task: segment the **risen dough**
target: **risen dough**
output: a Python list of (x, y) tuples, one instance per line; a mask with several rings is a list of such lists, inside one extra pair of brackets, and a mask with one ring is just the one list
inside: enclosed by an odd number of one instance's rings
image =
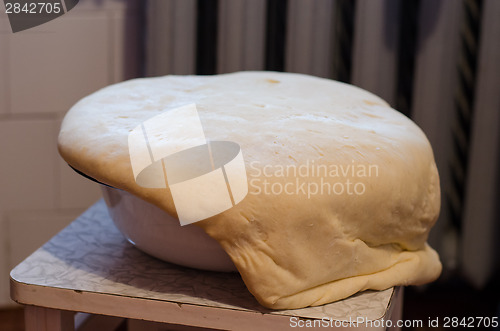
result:
[[(428, 233), (438, 216), (440, 204), (439, 180), (430, 144), (423, 133), (413, 122), (388, 106), (383, 100), (361, 89), (334, 81), (302, 75), (268, 72), (243, 72), (216, 76), (171, 76), (132, 80), (105, 88), (81, 100), (66, 114), (59, 137), (59, 150), (64, 159), (75, 168), (109, 185), (126, 190), (160, 207), (172, 215), (176, 215), (169, 189), (144, 189), (135, 183), (131, 168), (127, 142), (128, 133), (142, 122), (164, 111), (195, 102), (208, 140), (234, 141), (241, 146), (249, 182), (249, 194), (238, 205), (218, 215), (196, 223), (220, 243), (233, 260), (250, 291), (262, 305), (275, 309), (303, 307), (328, 303), (367, 289), (381, 290), (396, 285), (422, 284), (436, 279), (442, 270), (438, 255), (426, 243)], [(347, 181), (358, 184), (356, 192), (348, 193)], [(272, 194), (283, 187), (288, 183), (288, 193)], [(324, 188), (323, 194), (314, 193), (314, 184)], [(301, 168), (301, 175), (291, 171)], [(327, 192), (328, 186), (337, 190)]]

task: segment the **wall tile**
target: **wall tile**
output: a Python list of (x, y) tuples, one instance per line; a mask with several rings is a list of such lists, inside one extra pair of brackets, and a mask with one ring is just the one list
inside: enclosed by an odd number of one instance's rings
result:
[(4, 230), (5, 226), (2, 216), (3, 216), (1, 209), (0, 212), (0, 307), (8, 304), (10, 300), (9, 299), (9, 271), (7, 259), (7, 253), (6, 248), (7, 244), (6, 241), (7, 237)]
[[(8, 112), (7, 105), (7, 91), (8, 77), (6, 73), (8, 66), (7, 60), (8, 41), (8, 37), (11, 32), (7, 17), (3, 10), (2, 4), (0, 6), (0, 85), (0, 115)], [(0, 206), (0, 308), (10, 304), (11, 300), (9, 298), (9, 271), (7, 257), (7, 236), (6, 234), (2, 208)], [(3, 154), (0, 158), (0, 162), (3, 163), (4, 157)], [(0, 183), (3, 183), (1, 174), (0, 172)], [(0, 153), (3, 153), (3, 148), (0, 148)], [(4, 191), (1, 187), (0, 191)], [(1, 141), (0, 146), (2, 146)]]
[(0, 162), (0, 209), (9, 210), (38, 208), (43, 209), (53, 208), (55, 204), (55, 181), (56, 153), (55, 120), (39, 120), (0, 120), (0, 151), (1, 155)]
[(5, 13), (4, 8), (6, 7), (1, 7), (0, 10), (0, 31), (4, 31), (4, 28), (7, 27), (5, 30), (9, 32), (11, 32), (10, 26), (8, 20), (8, 15)]
[(58, 211), (25, 211), (9, 213), (7, 217), (7, 226), (9, 238), (15, 238), (18, 240), (11, 240), (9, 246), (9, 253), (8, 262), (9, 270), (13, 268), (46, 242), (71, 222), (85, 210), (80, 208), (80, 210)]
[(8, 70), (9, 66), (7, 61), (8, 55), (9, 46), (8, 42), (9, 38), (9, 34), (11, 33), (7, 18), (0, 16), (0, 114), (4, 114), (8, 113)]
[(31, 29), (11, 35), (10, 53), (11, 73), (11, 112), (15, 114), (61, 112), (65, 112), (76, 102), (81, 98), (108, 84), (109, 80), (108, 24), (105, 12), (96, 12), (91, 15), (81, 16), (67, 14), (55, 20)]
[(5, 50), (8, 49), (6, 37), (0, 33), (0, 114), (6, 114), (9, 112), (8, 107), (8, 90), (7, 92), (8, 84), (8, 79), (7, 81), (8, 73), (7, 74), (8, 67), (7, 62), (5, 54)]

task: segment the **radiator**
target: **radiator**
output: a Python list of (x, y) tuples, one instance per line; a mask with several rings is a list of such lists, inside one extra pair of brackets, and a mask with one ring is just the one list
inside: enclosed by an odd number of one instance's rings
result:
[(500, 234), (499, 218), (500, 156), (500, 40), (500, 1), (488, 0), (270, 0), (148, 0), (146, 11), (146, 76), (172, 74), (212, 74), (246, 70), (270, 70), (302, 73), (344, 81), (366, 89), (384, 98), (395, 108), (413, 119), (427, 135), (433, 147), (440, 174), (442, 191), (442, 207), (439, 219), (428, 240), (439, 252), (446, 270), (464, 273), (472, 284), (481, 287), (491, 280), (498, 265), (500, 247), (494, 237)]

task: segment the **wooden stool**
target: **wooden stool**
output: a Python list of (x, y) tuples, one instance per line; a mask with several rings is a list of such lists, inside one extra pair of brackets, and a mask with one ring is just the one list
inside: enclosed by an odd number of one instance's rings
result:
[(388, 319), (394, 321), (401, 318), (402, 298), (402, 288), (393, 288), (382, 291), (367, 291), (328, 305), (291, 310), (272, 311), (261, 306), (247, 290), (238, 273), (217, 273), (186, 268), (160, 261), (138, 250), (124, 238), (111, 221), (105, 205), (101, 199), (67, 227), (11, 271), (11, 295), (13, 300), (26, 306), (26, 331), (40, 330), (61, 331), (97, 328), (102, 331), (106, 325), (113, 330), (127, 318), (128, 330), (197, 330), (201, 328), (231, 330), (288, 330), (310, 325), (321, 328), (327, 325), (342, 328), (355, 325), (348, 322), (372, 321), (369, 325), (356, 325), (369, 329), (385, 331)]

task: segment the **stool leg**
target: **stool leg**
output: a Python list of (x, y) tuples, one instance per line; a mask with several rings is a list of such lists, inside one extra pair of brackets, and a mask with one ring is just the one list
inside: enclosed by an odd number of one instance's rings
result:
[(26, 331), (74, 331), (74, 314), (73, 312), (54, 309), (32, 306), (25, 306), (25, 323)]

